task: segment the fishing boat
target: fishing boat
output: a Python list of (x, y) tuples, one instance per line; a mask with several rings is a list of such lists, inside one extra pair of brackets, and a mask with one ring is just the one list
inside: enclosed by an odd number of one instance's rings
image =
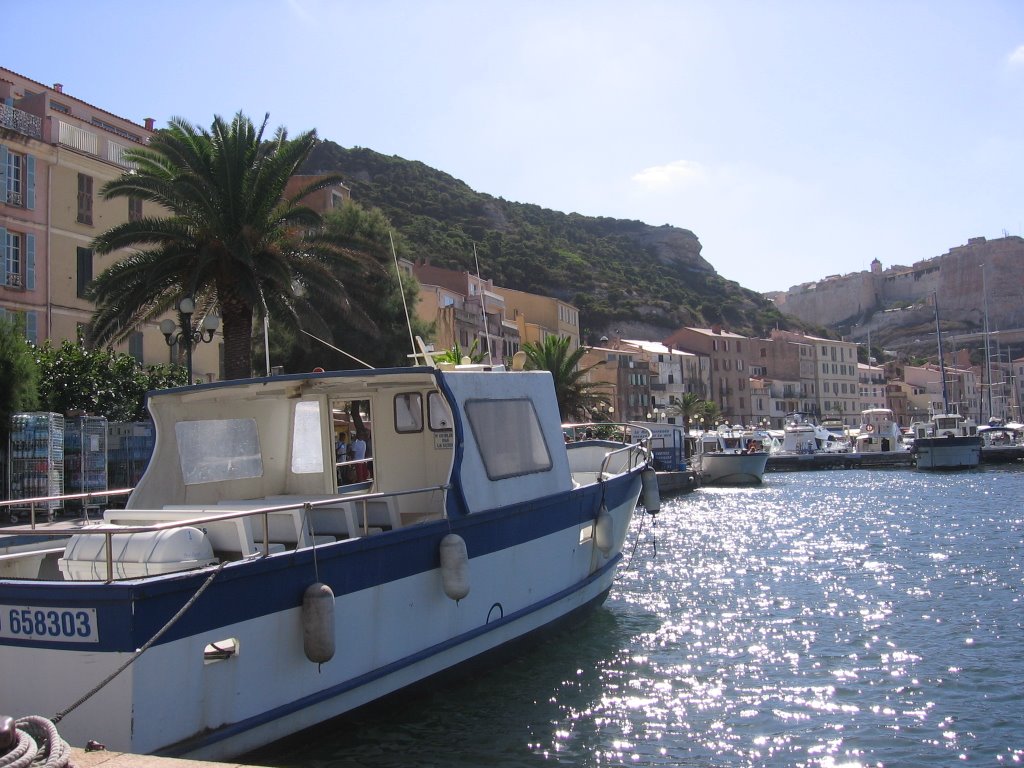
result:
[(981, 454), (981, 442), (975, 422), (947, 407), (941, 412), (933, 412), (927, 421), (912, 423), (913, 441), (912, 451), (915, 455), (917, 469), (950, 469), (973, 468), (979, 466)]
[(692, 462), (694, 469), (698, 471), (704, 484), (719, 485), (757, 484), (762, 482), (769, 454), (751, 433), (722, 424), (715, 430), (704, 432), (696, 437)]
[[(550, 373), (440, 364), (396, 369), (285, 375), (152, 392), (147, 403), (156, 427), (156, 446), (149, 466), (122, 509), (105, 509), (101, 521), (62, 521), (5, 529), (0, 544), (0, 713), (50, 716), (71, 745), (98, 741), (111, 750), (213, 760), (235, 757), (380, 698), (493, 657), (526, 639), (579, 617), (608, 595), (642, 486), (648, 510), (658, 506), (647, 443), (592, 440), (566, 445)], [(338, 487), (333, 413), (358, 413), (373, 447), (369, 487)]]
[(933, 293), (942, 401), (930, 403), (928, 421), (912, 423), (913, 443), (912, 451), (915, 455), (917, 469), (950, 469), (973, 468), (979, 466), (981, 454), (981, 442), (975, 421), (960, 414), (949, 401), (945, 367), (942, 345), (937, 294)]

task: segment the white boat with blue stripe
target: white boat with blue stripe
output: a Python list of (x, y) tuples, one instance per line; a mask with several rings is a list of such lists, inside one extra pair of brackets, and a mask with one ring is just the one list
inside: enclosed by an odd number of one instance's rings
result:
[[(152, 392), (148, 403), (156, 428), (156, 447), (148, 469), (121, 509), (107, 508), (101, 520), (38, 523), (0, 530), (0, 714), (50, 716), (73, 747), (95, 740), (112, 750), (217, 760), (236, 756), (501, 650), (599, 606), (609, 592), (641, 487), (657, 492), (647, 444), (592, 440), (566, 446), (550, 374), (485, 366), (422, 366), (412, 368), (285, 375)], [(370, 434), (372, 469), (366, 482), (340, 486), (335, 454), (335, 416), (356, 411)]]

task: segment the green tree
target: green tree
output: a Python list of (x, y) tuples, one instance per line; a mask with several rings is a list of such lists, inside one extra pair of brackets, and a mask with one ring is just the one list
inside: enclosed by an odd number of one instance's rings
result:
[(705, 400), (695, 393), (687, 392), (677, 399), (666, 408), (666, 412), (668, 415), (681, 418), (684, 429), (684, 434), (688, 434), (688, 430), (691, 419), (702, 414), (704, 409)]
[(572, 419), (585, 418), (588, 414), (607, 402), (607, 384), (588, 381), (587, 376), (599, 363), (580, 369), (579, 364), (586, 352), (583, 346), (570, 353), (569, 348), (570, 339), (549, 336), (540, 344), (529, 342), (521, 346), (527, 357), (526, 369), (549, 371), (552, 375), (561, 419), (565, 421)]
[(91, 285), (91, 296), (97, 304), (92, 323), (92, 341), (99, 345), (124, 339), (143, 322), (158, 317), (174, 307), (183, 296), (193, 296), (197, 304), (196, 323), (215, 311), (222, 317), (226, 379), (252, 375), (252, 325), (256, 314), (298, 326), (304, 322), (324, 327), (315, 307), (330, 306), (344, 300), (345, 288), (330, 267), (342, 252), (321, 234), (321, 216), (300, 202), (312, 192), (339, 183), (338, 176), (321, 177), (285, 198), (286, 186), (318, 141), (314, 130), (290, 140), (280, 127), (271, 140), (263, 141), (269, 115), (258, 129), (241, 111), (229, 122), (217, 116), (208, 132), (177, 117), (154, 135), (147, 147), (131, 149), (125, 156), (135, 169), (103, 186), (103, 198), (134, 197), (159, 205), (168, 215), (147, 217), (117, 225), (97, 237), (93, 245), (102, 255), (129, 248), (133, 252), (100, 274)]
[(88, 349), (84, 344), (66, 340), (55, 346), (49, 340), (35, 350), (35, 361), (40, 371), (39, 400), (41, 409), (57, 413), (81, 411), (91, 415), (104, 416), (110, 421), (138, 421), (146, 418), (145, 395), (149, 390), (186, 385), (187, 373), (183, 367), (166, 365), (142, 366), (131, 355), (114, 351), (108, 348)]
[(22, 329), (17, 324), (4, 320), (0, 320), (0, 438), (5, 446), (10, 427), (12, 414), (20, 412), (34, 410), (37, 406), (37, 389), (39, 377), (39, 370), (34, 358), (31, 347), (25, 339)]

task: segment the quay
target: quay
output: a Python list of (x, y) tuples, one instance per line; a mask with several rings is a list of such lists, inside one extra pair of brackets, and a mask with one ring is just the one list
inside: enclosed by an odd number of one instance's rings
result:
[(907, 451), (892, 451), (888, 452), (788, 454), (775, 454), (768, 457), (766, 470), (775, 472), (834, 469), (866, 469), (900, 467), (913, 467), (915, 463), (914, 455)]
[(188, 759), (182, 759), (99, 750), (88, 751), (78, 748), (72, 748), (69, 766), (76, 768), (260, 768), (246, 764), (233, 762), (227, 763)]
[(700, 475), (694, 470), (674, 470), (670, 471), (657, 471), (657, 476), (659, 493), (663, 495), (685, 493), (693, 490), (700, 486)]

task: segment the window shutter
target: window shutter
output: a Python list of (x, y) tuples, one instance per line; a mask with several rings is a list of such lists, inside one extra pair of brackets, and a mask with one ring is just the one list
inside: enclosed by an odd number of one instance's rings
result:
[(34, 345), (38, 344), (38, 334), (37, 311), (27, 311), (25, 314), (25, 338)]
[(7, 232), (5, 228), (0, 227), (0, 285), (6, 285), (7, 279)]
[(7, 173), (8, 151), (5, 146), (0, 145), (0, 202), (7, 203)]
[(32, 234), (25, 234), (25, 286), (27, 290), (35, 290), (35, 236)]
[(25, 197), (25, 205), (28, 210), (34, 210), (35, 204), (35, 158), (31, 155), (26, 155), (26, 174)]

